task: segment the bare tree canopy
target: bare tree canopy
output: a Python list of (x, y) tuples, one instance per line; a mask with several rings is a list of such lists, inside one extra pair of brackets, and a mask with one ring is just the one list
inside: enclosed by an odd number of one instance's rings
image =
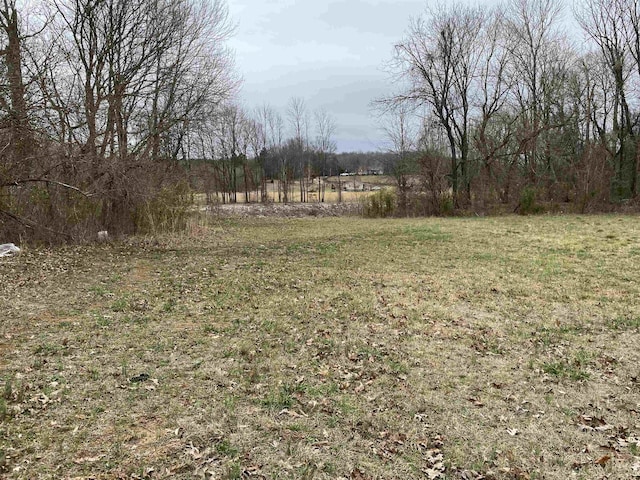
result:
[[(638, 158), (637, 140), (640, 112), (637, 86), (640, 81), (640, 18), (637, 1), (629, 0), (575, 2), (574, 13), (590, 42), (585, 44), (586, 50), (577, 51), (562, 29), (563, 4), (557, 0), (511, 0), (494, 8), (480, 8), (458, 3), (442, 3), (427, 9), (423, 15), (410, 21), (407, 35), (395, 47), (392, 71), (400, 90), (376, 103), (396, 125), (390, 131), (398, 130), (407, 120), (392, 114), (401, 105), (424, 126), (414, 136), (414, 173), (431, 164), (449, 184), (451, 199), (456, 206), (482, 206), (494, 202), (508, 203), (518, 200), (516, 210), (536, 199), (578, 203), (582, 210), (603, 199), (618, 201), (637, 196)], [(442, 162), (446, 160), (450, 166), (443, 170)]]
[[(227, 42), (235, 29), (224, 0), (2, 0), (0, 10), (0, 232), (18, 232), (38, 240), (85, 239), (104, 229), (125, 233), (184, 226), (192, 191), (203, 192), (209, 202), (324, 201), (327, 178), (345, 171), (336, 152), (337, 123), (331, 114), (312, 100), (293, 96), (282, 113), (268, 105), (247, 109), (239, 98), (239, 81)], [(405, 36), (395, 46), (391, 65), (398, 90), (376, 104), (384, 112), (382, 132), (394, 146), (385, 160), (385, 171), (395, 177), (398, 209), (407, 214), (491, 208), (495, 204), (521, 212), (537, 211), (536, 202), (577, 205), (582, 212), (597, 204), (627, 202), (638, 195), (640, 111), (640, 10), (635, 0), (589, 0), (574, 3), (573, 13), (585, 35), (584, 47), (578, 51), (562, 27), (563, 4), (558, 0), (509, 0), (492, 8), (460, 2), (429, 4), (423, 15), (409, 21)], [(342, 199), (342, 186), (338, 177), (338, 199)]]
[[(48, 218), (31, 222), (29, 229), (46, 222), (60, 223), (55, 228), (82, 231), (94, 222), (100, 228), (131, 230), (141, 226), (140, 210), (164, 184), (173, 184), (176, 179), (167, 163), (187, 158), (193, 126), (216, 114), (224, 101), (234, 94), (237, 85), (231, 54), (225, 43), (234, 30), (224, 0), (62, 0), (29, 3), (29, 24), (24, 21), (27, 6), (7, 0), (0, 7), (0, 32), (3, 36), (3, 75), (6, 80), (0, 92), (0, 112), (7, 119), (9, 148), (2, 152), (0, 160), (0, 184), (4, 185), (0, 212), (13, 212), (13, 219), (40, 215), (29, 200), (36, 190), (49, 210)], [(84, 201), (88, 210), (78, 215), (74, 189), (65, 189), (62, 185), (74, 185), (77, 191), (91, 192), (91, 202)], [(34, 178), (48, 180), (28, 186), (22, 180)], [(166, 165), (150, 173), (150, 166), (160, 162)]]

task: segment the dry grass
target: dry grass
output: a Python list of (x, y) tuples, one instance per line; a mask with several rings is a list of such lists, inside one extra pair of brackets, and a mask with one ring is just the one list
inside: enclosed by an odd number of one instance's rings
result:
[[(333, 190), (327, 189), (324, 198), (324, 203), (339, 203), (340, 200), (345, 203), (352, 202), (357, 202), (373, 193), (372, 191), (343, 191), (341, 199), (339, 192)], [(268, 203), (280, 203), (277, 192), (271, 189), (268, 192)], [(194, 196), (196, 205), (206, 205), (206, 194), (196, 194)], [(299, 203), (300, 196), (299, 192), (299, 188), (294, 188), (294, 194), (289, 198), (291, 199), (289, 203), (294, 204)], [(308, 195), (308, 203), (320, 203), (318, 199), (318, 192), (310, 192)], [(249, 197), (250, 203), (260, 203), (260, 199), (259, 194), (252, 192)], [(237, 203), (241, 204), (245, 203), (245, 199), (244, 194), (237, 196)]]
[(626, 479), (640, 476), (639, 291), (640, 225), (636, 217), (610, 216), (473, 219), (367, 220), (344, 218), (226, 220), (193, 228), (189, 235), (103, 246), (49, 250), (27, 249), (21, 257), (0, 260), (0, 354), (0, 463), (5, 478), (275, 478)]
[(396, 181), (393, 176), (385, 175), (356, 175), (352, 176), (342, 176), (340, 177), (336, 176), (328, 177), (326, 182), (337, 184), (339, 181), (343, 183), (353, 182), (354, 178), (357, 182), (361, 182), (370, 185), (379, 185), (392, 187), (396, 186)]
[[(324, 200), (327, 203), (350, 202), (357, 202), (373, 193), (371, 187), (386, 187), (395, 188), (395, 182), (392, 177), (380, 175), (378, 176), (371, 175), (365, 176), (327, 177), (326, 182)], [(267, 183), (267, 195), (269, 202), (279, 202), (281, 198), (278, 194), (278, 182), (272, 183)], [(308, 193), (308, 203), (315, 203), (319, 202), (319, 194), (317, 190), (317, 180), (314, 180)], [(289, 199), (291, 203), (296, 203), (300, 201), (300, 188), (298, 182), (294, 182), (291, 188)], [(194, 194), (194, 200), (198, 205), (202, 205), (206, 204), (206, 195), (202, 193)], [(261, 201), (260, 194), (254, 191), (249, 193), (249, 201), (252, 203), (257, 203)], [(347, 187), (348, 191), (343, 191), (341, 198), (339, 193), (336, 189), (332, 189), (331, 186), (337, 187), (339, 183)], [(236, 199), (238, 203), (245, 203), (245, 196), (243, 192), (238, 192)], [(365, 185), (365, 191), (361, 190), (363, 182)], [(214, 194), (212, 198), (216, 198)]]

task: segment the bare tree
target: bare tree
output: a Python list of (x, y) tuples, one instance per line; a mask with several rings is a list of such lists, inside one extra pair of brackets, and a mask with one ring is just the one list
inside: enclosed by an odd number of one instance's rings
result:
[(531, 182), (536, 182), (540, 158), (544, 151), (540, 145), (541, 133), (550, 127), (542, 119), (545, 106), (545, 84), (553, 74), (552, 70), (560, 45), (561, 38), (557, 28), (561, 7), (559, 0), (511, 0), (506, 20), (509, 43), (507, 44), (511, 57), (510, 65), (515, 98), (520, 110), (520, 150), (524, 160), (524, 167), (528, 171)]
[(320, 160), (321, 170), (318, 176), (318, 190), (319, 188), (318, 202), (325, 202), (325, 179), (327, 175), (327, 157), (336, 151), (336, 145), (333, 139), (336, 129), (336, 123), (334, 118), (324, 109), (319, 109), (314, 113), (316, 132), (316, 147)]
[(486, 25), (480, 38), (481, 51), (475, 90), (475, 100), (478, 119), (473, 130), (473, 144), (479, 156), (479, 182), (481, 191), (479, 197), (484, 204), (487, 200), (488, 188), (499, 183), (495, 177), (501, 166), (500, 160), (508, 157), (508, 148), (513, 139), (515, 118), (504, 115), (514, 81), (508, 74), (510, 55), (508, 47), (508, 36), (504, 13), (500, 8), (488, 11)]
[[(11, 133), (11, 140), (14, 157), (24, 160), (28, 143), (29, 128), (28, 124), (27, 107), (25, 99), (25, 88), (22, 71), (22, 39), (19, 27), (19, 18), (15, 0), (4, 0), (0, 7), (0, 28), (6, 40), (6, 45), (0, 52), (4, 60), (9, 94), (7, 98), (0, 94), (0, 105), (8, 114)], [(25, 171), (29, 171), (28, 165)]]
[(434, 116), (446, 132), (449, 144), (451, 167), (451, 184), (456, 201), (459, 188), (463, 186), (468, 198), (470, 181), (469, 158), (469, 131), (472, 105), (471, 101), (472, 85), (477, 72), (480, 57), (478, 49), (480, 37), (485, 21), (485, 16), (480, 9), (470, 8), (455, 4), (441, 5), (435, 10), (429, 11), (427, 17), (412, 21), (407, 38), (396, 46), (395, 64), (402, 78), (410, 84), (407, 90), (387, 100), (387, 104), (407, 102), (431, 107)]
[[(48, 172), (44, 188), (51, 190), (52, 185), (76, 185), (91, 193), (92, 208), (101, 215), (100, 226), (132, 231), (135, 227), (136, 210), (153, 199), (165, 185), (176, 185), (179, 167), (175, 161), (188, 159), (195, 124), (215, 114), (220, 104), (234, 92), (237, 83), (232, 72), (232, 58), (224, 42), (232, 32), (224, 0), (62, 0), (29, 2), (33, 8), (51, 6), (57, 15), (40, 23), (38, 36), (25, 51), (19, 11), (14, 0), (5, 0), (0, 6), (0, 33), (5, 34), (6, 47), (3, 51), (6, 86), (0, 90), (0, 109), (6, 110), (12, 126), (13, 158), (19, 158), (24, 171), (37, 170)], [(71, 216), (51, 199), (48, 217), (61, 219)], [(147, 168), (153, 163), (160, 164), (161, 168)], [(25, 67), (29, 72), (28, 83), (24, 77)], [(8, 156), (2, 153), (2, 162), (6, 164)], [(30, 15), (28, 25), (32, 26), (34, 16)], [(47, 198), (53, 199), (49, 190)]]
[(409, 191), (411, 187), (410, 176), (414, 171), (413, 154), (415, 152), (418, 133), (415, 123), (415, 119), (412, 115), (413, 111), (408, 104), (400, 103), (387, 113), (383, 121), (382, 128), (390, 144), (389, 150), (395, 154), (395, 160), (392, 166), (388, 168), (394, 175), (396, 182), (398, 194), (398, 208), (401, 214), (407, 213)]
[(633, 129), (634, 122), (632, 118), (628, 98), (629, 85), (632, 68), (630, 57), (632, 50), (624, 32), (629, 30), (629, 22), (632, 26), (634, 21), (628, 22), (628, 2), (624, 0), (615, 0), (611, 2), (600, 0), (588, 0), (583, 3), (581, 8), (576, 8), (576, 15), (581, 26), (598, 47), (614, 81), (613, 111), (612, 118), (613, 123), (612, 128), (617, 141), (615, 156), (616, 162), (616, 176), (618, 195), (623, 197), (637, 194), (637, 166), (636, 141)]
[(305, 101), (299, 97), (292, 97), (289, 102), (287, 108), (287, 115), (296, 149), (294, 149), (296, 153), (289, 149), (294, 156), (292, 160), (295, 164), (294, 169), (299, 172), (300, 201), (304, 203), (307, 199), (309, 174), (309, 161), (307, 153), (308, 143), (309, 116)]

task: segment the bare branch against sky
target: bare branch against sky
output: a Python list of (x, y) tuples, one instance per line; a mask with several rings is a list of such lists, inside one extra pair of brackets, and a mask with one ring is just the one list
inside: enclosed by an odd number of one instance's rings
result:
[[(376, 150), (384, 144), (384, 137), (370, 108), (371, 101), (389, 94), (394, 85), (385, 69), (393, 54), (393, 46), (404, 37), (412, 17), (416, 18), (437, 2), (422, 0), (330, 0), (319, 2), (304, 0), (229, 0), (230, 13), (238, 27), (230, 45), (235, 50), (237, 69), (244, 79), (242, 99), (250, 109), (268, 103), (284, 115), (291, 97), (303, 97), (310, 112), (322, 107), (336, 118), (336, 138), (338, 151), (359, 150)], [(482, 4), (493, 5), (498, 1), (488, 0)], [(477, 4), (471, 0), (462, 0), (462, 3)]]

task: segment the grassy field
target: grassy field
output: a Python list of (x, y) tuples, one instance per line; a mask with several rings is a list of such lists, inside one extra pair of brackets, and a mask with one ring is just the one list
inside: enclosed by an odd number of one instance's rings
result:
[(352, 182), (354, 179), (358, 182), (365, 183), (369, 185), (378, 185), (392, 187), (396, 187), (396, 181), (394, 177), (389, 175), (357, 175), (353, 176), (347, 176), (337, 177), (339, 176), (328, 177), (327, 181), (334, 184), (339, 182), (344, 183)]
[(111, 245), (26, 250), (21, 257), (0, 260), (0, 478), (110, 478), (483, 479), (627, 479), (640, 478), (640, 221), (632, 215), (403, 220), (367, 220), (351, 218), (219, 220), (193, 227), (185, 236), (132, 240)]

